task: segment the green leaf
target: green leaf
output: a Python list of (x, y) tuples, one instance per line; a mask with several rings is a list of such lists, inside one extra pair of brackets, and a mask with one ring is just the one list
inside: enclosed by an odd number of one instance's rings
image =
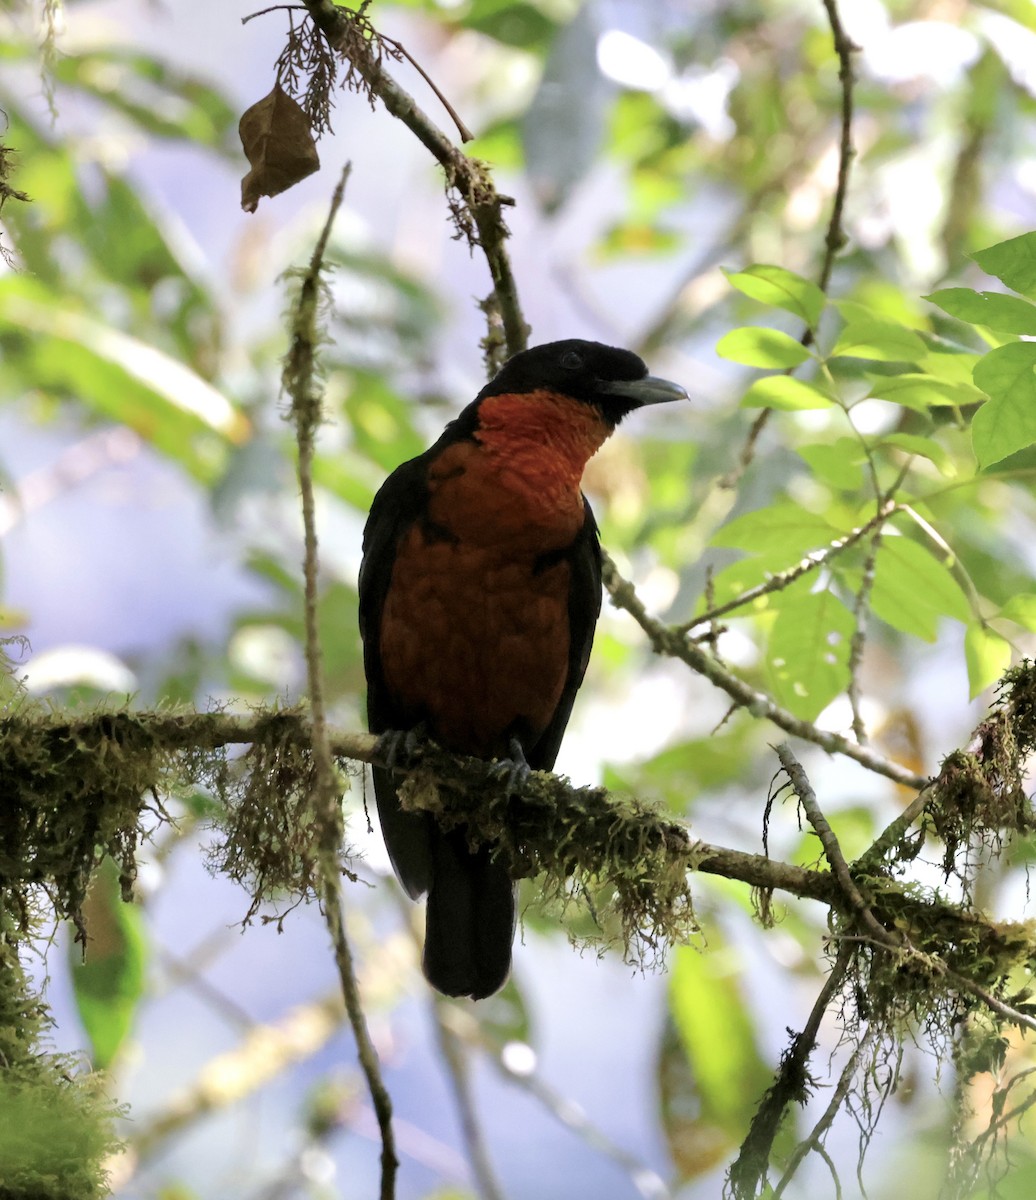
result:
[[(982, 394), (971, 382), (961, 383), (950, 382), (927, 374), (911, 372), (887, 377), (871, 376), (872, 386), (869, 394), (870, 398), (885, 400), (917, 412), (926, 412), (930, 407), (960, 406), (982, 401)], [(969, 373), (973, 363), (969, 363)]]
[(852, 614), (831, 592), (823, 591), (796, 596), (789, 604), (787, 595), (782, 597), (768, 643), (768, 665), (774, 692), (780, 703), (802, 719), (812, 721), (849, 683), (848, 663), (852, 636), (855, 628)]
[(997, 615), (1001, 618), (1010, 620), (1028, 630), (1036, 632), (1036, 593), (1026, 593), (1013, 596), (1006, 602)]
[(831, 352), (831, 357), (851, 357), (893, 362), (916, 362), (926, 354), (926, 345), (915, 332), (905, 327), (874, 316), (860, 317), (853, 319), (843, 328)]
[(91, 94), (122, 113), (142, 129), (160, 137), (182, 139), (195, 145), (230, 148), (230, 134), (236, 130), (238, 114), (223, 96), (203, 82), (200, 77), (184, 74), (160, 59), (122, 48), (106, 48), (77, 55), (58, 55), (53, 68), (57, 79), (67, 86)]
[(863, 464), (866, 460), (865, 450), (857, 438), (841, 437), (832, 442), (816, 443), (799, 447), (797, 452), (806, 461), (815, 477), (834, 489), (854, 491), (861, 486), (863, 478)]
[(767, 408), (785, 411), (800, 411), (831, 407), (835, 402), (817, 387), (785, 375), (775, 375), (756, 380), (742, 397), (741, 407), (752, 408)]
[(94, 876), (83, 908), (89, 936), (84, 960), (77, 945), (70, 945), (70, 967), (73, 990), (80, 1019), (91, 1045), (93, 1066), (105, 1070), (111, 1065), (130, 1030), (145, 986), (147, 954), (146, 934), (140, 910), (122, 901), (117, 871), (113, 862), (107, 858)]
[(731, 330), (717, 344), (716, 351), (720, 356), (752, 367), (775, 369), (796, 367), (811, 357), (810, 353), (799, 341), (782, 331), (758, 326), (751, 326)]
[(998, 331), (1022, 335), (1036, 335), (1036, 306), (1017, 297), (991, 292), (977, 292), (967, 288), (950, 288), (937, 291), (924, 297), (952, 316), (972, 324), (983, 325)]
[(717, 936), (710, 932), (710, 946), (704, 953), (684, 944), (675, 949), (670, 973), (669, 1006), (690, 1069), (700, 1106), (699, 1118), (713, 1125), (735, 1143), (741, 1139), (756, 1103), (768, 1084), (770, 1073), (758, 1050), (753, 1018), (742, 993), (736, 970), (739, 959), (729, 952), (724, 953)]
[(924, 546), (908, 537), (887, 535), (880, 544), (875, 561), (875, 577), (870, 606), (878, 617), (894, 628), (929, 642), (934, 641), (937, 635), (939, 618), (945, 616), (967, 623), (971, 617), (971, 610), (967, 597), (951, 572), (951, 564), (937, 559)]
[[(920, 369), (944, 383), (974, 389), (973, 376), (974, 369), (982, 355), (964, 351), (930, 339), (931, 343), (926, 354), (917, 364)], [(982, 397), (978, 395), (974, 398), (979, 401)]]
[(29, 336), (22, 354), (38, 387), (74, 397), (103, 415), (127, 426), (204, 482), (211, 482), (220, 472), (226, 443), (241, 443), (251, 434), (248, 420), (221, 393), (182, 362), (141, 341), (68, 306), (32, 279), (10, 276), (0, 283), (0, 331)]
[(1030, 232), (997, 244), (984, 250), (975, 252), (971, 256), (986, 272), (998, 278), (1013, 290), (1036, 300), (1036, 232)]
[(964, 645), (970, 689), (970, 698), (974, 699), (983, 691), (997, 681), (1010, 665), (1011, 647), (1007, 640), (981, 622), (977, 621), (968, 625), (965, 634)]
[(477, 0), (460, 23), (466, 28), (473, 29), (504, 44), (528, 50), (540, 50), (548, 45), (557, 25), (539, 6), (528, 3), (517, 3), (512, 0)]
[(774, 505), (738, 516), (719, 528), (710, 540), (713, 546), (735, 547), (743, 550), (796, 557), (829, 543), (844, 533), (823, 518), (789, 501), (780, 501)]
[(875, 447), (888, 446), (896, 447), (914, 455), (918, 455), (930, 460), (945, 477), (956, 477), (957, 469), (953, 459), (941, 445), (932, 438), (902, 433), (890, 433), (880, 437), (875, 443)]
[(984, 468), (1036, 442), (1036, 342), (1016, 342), (991, 350), (979, 361), (974, 370), (974, 381), (991, 398), (975, 415), (972, 425), (973, 448), (980, 467)]
[(730, 283), (744, 294), (764, 304), (789, 311), (801, 319), (812, 329), (816, 328), (826, 302), (825, 294), (816, 284), (782, 267), (768, 264), (755, 264), (739, 272), (723, 271)]

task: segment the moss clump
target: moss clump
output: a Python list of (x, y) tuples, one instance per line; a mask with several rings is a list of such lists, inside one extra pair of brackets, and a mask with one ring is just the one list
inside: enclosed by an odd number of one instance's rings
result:
[(544, 773), (534, 773), (516, 796), (502, 783), (485, 778), (485, 764), (475, 760), (464, 761), (428, 746), (421, 748), (418, 770), (401, 786), (403, 805), (433, 812), (446, 826), (466, 824), (476, 840), (494, 842), (514, 879), (542, 875), (539, 885), (542, 898), (551, 908), (567, 909), (572, 903), (590, 901), (597, 927), (606, 941), (610, 927), (615, 928), (630, 960), (646, 966), (660, 959), (669, 945), (685, 942), (697, 933), (689, 877), (697, 862), (696, 851), (684, 827), (658, 807), (610, 795), (599, 787), (570, 791), (565, 781)]
[(71, 917), (83, 936), (81, 910), (92, 870), (103, 852), (109, 853), (119, 866), (124, 896), (128, 898), (136, 872), (135, 851), (140, 832), (142, 810), (170, 769), (176, 755), (161, 743), (145, 718), (126, 711), (94, 713), (85, 721), (56, 715), (42, 707), (19, 704), (15, 712), (0, 718), (0, 794), (5, 799), (0, 817), (0, 886), (20, 926), (27, 929), (30, 893), (35, 886), (48, 893), (58, 917)]
[(42, 1002), (28, 988), (26, 978), (6, 931), (0, 931), (0, 1170), (0, 1194), (6, 1200), (93, 1200), (108, 1194), (104, 1164), (118, 1146), (112, 1125), (116, 1110), (101, 1089), (99, 1077), (79, 1071), (70, 1057), (45, 1052), (40, 1045), (48, 1019)]

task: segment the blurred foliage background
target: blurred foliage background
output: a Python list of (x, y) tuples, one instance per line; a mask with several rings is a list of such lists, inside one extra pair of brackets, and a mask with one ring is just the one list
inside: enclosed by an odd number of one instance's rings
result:
[[(862, 729), (881, 752), (923, 774), (966, 740), (1010, 658), (1031, 653), (1036, 617), (1033, 480), (1035, 279), (1028, 266), (1036, 181), (1036, 5), (1030, 0), (844, 0), (841, 21), (856, 46), (851, 181), (827, 296), (820, 289), (839, 155), (842, 94), (827, 7), (818, 0), (688, 3), (677, 0), (376, 0), (367, 16), (407, 47), (462, 114), (501, 191), (512, 196), (510, 252), (534, 342), (578, 335), (630, 347), (692, 392), (693, 405), (625, 428), (591, 464), (586, 481), (608, 547), (651, 611), (684, 623), (867, 523), (882, 498), (902, 506), (880, 540), (865, 538), (827, 567), (724, 618), (715, 646), (732, 670), (820, 729)], [(247, 216), (239, 208), (238, 114), (269, 90), (293, 13), (277, 8), (242, 25), (252, 5), (52, 0), (0, 9), (0, 102), (10, 184), (30, 197), (4, 203), (0, 308), (0, 634), (25, 634), (32, 646), (13, 667), (30, 692), (75, 705), (128, 694), (138, 706), (290, 701), (303, 691), (301, 546), (292, 439), (279, 394), (286, 270), (306, 262), (344, 160), (354, 167), (328, 258), (334, 263), (318, 471), (323, 579), (320, 621), (335, 723), (363, 727), (363, 684), (354, 587), (363, 519), (384, 474), (420, 449), (481, 385), (485, 264), (452, 237), (439, 171), (407, 131), (354, 93), (336, 90), (321, 172)], [(825, 910), (779, 897), (777, 927), (760, 930), (748, 887), (702, 877), (695, 886), (703, 945), (679, 948), (665, 972), (643, 975), (611, 957), (571, 951), (558, 916), (527, 907), (512, 983), (478, 1007), (429, 1000), (417, 967), (412, 908), (400, 902), (377, 837), (368, 834), (359, 775), (346, 800), (360, 881), (346, 892), (365, 999), (399, 1117), (402, 1197), (714, 1196), (784, 1048), (823, 984)], [(114, 1094), (129, 1105), (111, 1178), (117, 1196), (155, 1198), (374, 1195), (377, 1134), (342, 1020), (321, 920), (306, 906), (241, 931), (248, 896), (205, 870), (209, 797), (176, 798), (177, 827), (155, 837), (131, 908), (103, 872), (90, 895), (91, 951), (84, 964), (65, 932), (41, 940), (31, 963), (56, 1020), (52, 1041), (111, 1072)], [(653, 658), (632, 619), (607, 607), (559, 771), (670, 805), (703, 839), (758, 851), (776, 734), (680, 665)], [(976, 1135), (1005, 1101), (989, 1074), (957, 1087), (948, 1052), (919, 1037), (873, 1065), (874, 1091), (833, 1125), (826, 1143), (845, 1195), (899, 1196), (906, 1170), (917, 1200), (940, 1195), (951, 1139)], [(848, 856), (861, 852), (910, 797), (857, 765), (802, 748), (803, 763)], [(975, 875), (977, 899), (995, 915), (1023, 916), (1030, 846), (1018, 842)], [(967, 1195), (1029, 1196), (1036, 1166), (1030, 1122), (1018, 1118), (1011, 1170), (980, 1179)], [(768, 824), (771, 854), (804, 864), (819, 856), (791, 806), (777, 804)], [(470, 1087), (492, 1167), (471, 1173), (458, 1099)], [(784, 1194), (835, 1195), (828, 1164), (811, 1155)], [(812, 1128), (830, 1098), (823, 1087), (784, 1135), (784, 1152)], [(405, 63), (389, 68), (444, 128), (434, 96)], [(845, 1054), (833, 1020), (813, 1067)], [(1031, 1062), (1020, 1038), (1004, 1049), (1011, 1072)], [(883, 1109), (884, 1121), (857, 1177), (857, 1155)], [(593, 933), (586, 913), (570, 918), (571, 934)]]

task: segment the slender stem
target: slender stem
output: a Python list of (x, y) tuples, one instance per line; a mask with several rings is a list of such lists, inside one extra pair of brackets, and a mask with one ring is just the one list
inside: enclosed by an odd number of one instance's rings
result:
[(648, 614), (631, 583), (623, 578), (609, 556), (605, 553), (603, 575), (605, 585), (614, 604), (631, 614), (647, 635), (657, 653), (681, 660), (729, 695), (738, 705), (747, 709), (753, 716), (767, 719), (787, 733), (820, 746), (830, 753), (844, 755), (870, 770), (909, 787), (921, 789), (929, 780), (838, 733), (819, 729), (815, 724), (798, 718), (733, 674), (680, 630), (669, 627)]
[(485, 1142), (472, 1089), (465, 1044), (454, 1028), (452, 1019), (457, 1013), (457, 1005), (435, 994), (432, 999), (434, 1022), (440, 1049), (451, 1080), (460, 1116), (462, 1132), (473, 1174), (482, 1200), (504, 1200), (504, 1194), (496, 1177)]
[(785, 588), (806, 574), (817, 569), (882, 525), (897, 511), (899, 505), (888, 499), (880, 507), (874, 517), (848, 534), (832, 542), (825, 548), (808, 555), (792, 567), (772, 576), (763, 583), (749, 589), (723, 604), (709, 608), (702, 614), (691, 621), (674, 627), (674, 631), (684, 633), (701, 625), (713, 622), (719, 617), (751, 603), (768, 594)]
[(433, 80), (400, 42), (383, 34), (379, 34), (380, 40), (391, 46), (409, 62), (418, 72), (432, 90), (455, 124), (463, 142), (474, 141), (474, 136), (451, 104)]
[(847, 241), (842, 222), (849, 183), (851, 166), (855, 153), (852, 141), (852, 128), (854, 104), (853, 91), (855, 80), (852, 57), (859, 49), (845, 33), (836, 0), (822, 0), (831, 30), (835, 51), (839, 61), (839, 78), (841, 85), (841, 113), (838, 174), (832, 208), (825, 236), (825, 253), (818, 279), (818, 286), (826, 292), (829, 285), (836, 255)]
[(855, 883), (834, 832), (820, 808), (814, 791), (801, 765), (795, 757), (788, 743), (781, 743), (776, 748), (777, 755), (806, 816), (820, 840), (833, 874), (852, 910), (875, 939), (891, 946), (899, 946), (900, 942), (878, 923)]
[[(839, 1111), (855, 1080), (857, 1066), (866, 1044), (866, 1038), (855, 1047), (840, 1075), (838, 1083), (824, 1112), (808, 1136), (798, 1144), (792, 1154), (785, 1170), (773, 1191), (773, 1200), (778, 1200), (784, 1193), (805, 1156), (811, 1151), (819, 1152), (832, 1168), (831, 1161), (823, 1150), (822, 1139)], [(838, 1197), (842, 1195), (839, 1183), (831, 1168)]]
[(514, 201), (498, 194), (485, 165), (463, 154), (419, 107), (414, 99), (387, 74), (364, 38), (350, 37), (351, 14), (333, 4), (331, 0), (305, 0), (306, 9), (331, 46), (351, 63), (372, 93), (380, 99), (390, 114), (404, 123), (439, 162), (444, 171), (448, 188), (457, 190), (462, 208), (453, 210), (462, 234), (481, 249), (491, 274), (496, 302), (494, 307), (500, 316), (509, 355), (526, 348), (529, 330), (522, 313), (514, 277), (506, 247), (508, 232), (501, 209)]
[(298, 448), (298, 471), (304, 527), (305, 646), (311, 714), (314, 773), (312, 798), (319, 829), (319, 887), (324, 917), (333, 945), (342, 993), (380, 1130), (382, 1144), (380, 1200), (393, 1200), (398, 1159), (395, 1151), (391, 1100), (382, 1078), (377, 1052), (369, 1033), (344, 920), (340, 882), (339, 853), (342, 834), (338, 784), (326, 722), (320, 643), (317, 614), (319, 569), (312, 470), (315, 435), (321, 416), (321, 402), (313, 381), (318, 340), (317, 321), (324, 253), (351, 168), (347, 163), (333, 196), (328, 216), (300, 288), (292, 319), (292, 345), (285, 363), (284, 384), (292, 402)]
[(773, 1145), (788, 1108), (794, 1103), (802, 1104), (807, 1100), (812, 1086), (807, 1064), (816, 1045), (821, 1021), (844, 982), (853, 958), (852, 947), (842, 944), (839, 948), (832, 968), (812, 1008), (802, 1032), (794, 1036), (788, 1050), (782, 1058), (777, 1077), (755, 1113), (749, 1131), (729, 1172), (729, 1180), (735, 1200), (750, 1200), (758, 1195), (771, 1157)]

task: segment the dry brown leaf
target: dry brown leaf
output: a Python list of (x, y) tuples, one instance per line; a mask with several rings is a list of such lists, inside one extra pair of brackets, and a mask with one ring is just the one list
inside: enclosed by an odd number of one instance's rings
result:
[(256, 211), (260, 196), (276, 196), (317, 170), (320, 164), (309, 121), (301, 107), (277, 83), (269, 94), (246, 110), (239, 121), (239, 135), (251, 169), (242, 180), (242, 208), (248, 212)]

